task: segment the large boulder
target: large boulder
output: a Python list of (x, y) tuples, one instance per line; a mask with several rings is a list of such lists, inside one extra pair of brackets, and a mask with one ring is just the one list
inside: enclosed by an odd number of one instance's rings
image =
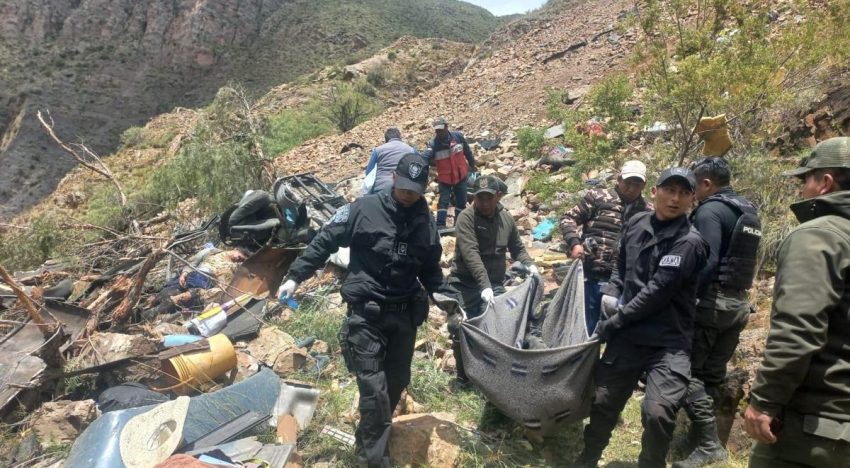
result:
[(413, 414), (400, 416), (393, 421), (390, 445), (390, 460), (395, 465), (406, 466), (453, 467), (457, 465), (460, 457), (460, 447), (461, 439), (459, 431), (454, 422), (454, 415), (447, 413), (431, 413), (429, 414)]

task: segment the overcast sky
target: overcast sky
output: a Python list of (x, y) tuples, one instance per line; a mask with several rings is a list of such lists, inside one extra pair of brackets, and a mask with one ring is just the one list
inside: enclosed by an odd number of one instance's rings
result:
[(466, 2), (481, 6), (497, 16), (519, 13), (524, 13), (528, 11), (539, 7), (544, 4), (547, 0), (464, 0)]

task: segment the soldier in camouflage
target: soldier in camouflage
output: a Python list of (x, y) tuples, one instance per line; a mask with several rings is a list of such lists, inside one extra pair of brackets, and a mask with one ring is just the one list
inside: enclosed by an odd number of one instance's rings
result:
[(601, 295), (601, 287), (609, 280), (617, 255), (618, 243), (623, 225), (635, 214), (652, 210), (652, 205), (641, 196), (646, 182), (646, 166), (640, 161), (632, 160), (626, 162), (623, 166), (615, 188), (596, 188), (588, 190), (583, 199), (563, 216), (560, 222), (560, 228), (572, 258), (584, 260), (585, 286), (585, 307), (588, 333), (592, 333), (599, 319)]

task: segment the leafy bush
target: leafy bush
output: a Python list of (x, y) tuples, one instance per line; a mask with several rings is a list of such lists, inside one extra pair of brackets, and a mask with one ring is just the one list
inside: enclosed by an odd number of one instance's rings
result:
[(262, 142), (263, 151), (270, 157), (274, 157), (290, 150), (307, 140), (332, 131), (333, 128), (328, 120), (321, 116), (321, 113), (309, 109), (304, 111), (286, 110), (268, 119)]
[(340, 132), (346, 132), (367, 119), (378, 111), (378, 106), (366, 96), (358, 92), (347, 84), (342, 84), (331, 88), (327, 100), (327, 106), (325, 110), (325, 115), (336, 127)]
[(728, 0), (680, 0), (673, 2), (651, 0), (637, 10), (636, 20), (643, 33), (643, 40), (638, 44), (635, 62), (641, 64), (639, 79), (652, 97), (644, 111), (650, 121), (658, 120), (676, 125), (673, 141), (681, 162), (697, 147), (697, 139), (692, 130), (700, 117), (726, 113), (741, 138), (757, 138), (760, 126), (774, 108), (794, 100), (799, 92), (817, 79), (817, 68), (829, 63), (846, 63), (850, 49), (850, 0), (831, 1), (826, 9), (815, 3), (799, 2), (789, 5), (792, 14), (797, 13), (801, 19), (797, 24), (779, 24), (769, 21), (772, 2), (745, 3)]
[(386, 67), (385, 63), (382, 62), (370, 68), (367, 73), (366, 78), (367, 82), (377, 88), (383, 87), (389, 80), (390, 76), (389, 72)]
[(542, 149), (545, 142), (544, 133), (545, 135), (545, 129), (532, 127), (524, 127), (517, 130), (518, 150), (525, 159), (535, 159), (542, 156)]
[(40, 265), (46, 260), (61, 254), (69, 245), (65, 244), (68, 240), (66, 231), (60, 227), (59, 223), (51, 217), (44, 215), (33, 219), (27, 228), (19, 230), (15, 229), (0, 237), (0, 264), (10, 270), (22, 270), (36, 267)]
[(130, 127), (124, 131), (120, 137), (120, 142), (123, 147), (127, 148), (140, 147), (144, 142), (144, 128), (140, 127)]
[(171, 161), (155, 170), (144, 192), (143, 200), (163, 206), (170, 207), (187, 198), (197, 198), (200, 208), (215, 211), (222, 210), (238, 200), (245, 190), (254, 189), (262, 185), (262, 172), (265, 161), (257, 151), (261, 137), (250, 113), (250, 106), (241, 90), (231, 87), (223, 87), (211, 105), (202, 111), (188, 141)]

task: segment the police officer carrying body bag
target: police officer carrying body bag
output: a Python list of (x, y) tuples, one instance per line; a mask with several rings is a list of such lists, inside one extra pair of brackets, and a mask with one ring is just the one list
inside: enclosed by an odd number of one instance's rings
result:
[(388, 447), (392, 414), (403, 390), (408, 384), (417, 328), (428, 316), (428, 299), (425, 291), (456, 297), (456, 293), (446, 285), (440, 264), (442, 249), (435, 222), (423, 197), (428, 180), (428, 163), (417, 154), (407, 154), (399, 162), (395, 171), (392, 191), (362, 197), (338, 209), (333, 219), (325, 225), (290, 268), (286, 280), (277, 292), (281, 300), (291, 296), (300, 282), (306, 280), (340, 247), (351, 247), (349, 273), (341, 289), (341, 295), (348, 305), (348, 315), (340, 331), (340, 344), (347, 367), (355, 374), (360, 394), (359, 404), (360, 420), (355, 433), (358, 460), (370, 467), (390, 467)]

